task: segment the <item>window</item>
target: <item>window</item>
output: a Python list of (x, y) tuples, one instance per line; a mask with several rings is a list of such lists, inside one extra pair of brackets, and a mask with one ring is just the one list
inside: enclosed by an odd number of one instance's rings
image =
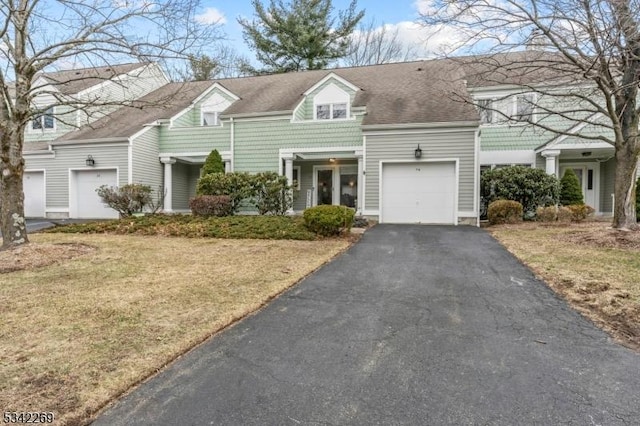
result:
[(202, 111), (202, 126), (215, 126), (219, 125), (219, 112), (215, 111)]
[(348, 109), (346, 103), (335, 103), (333, 104), (322, 104), (316, 105), (316, 119), (319, 120), (342, 119), (348, 118)]
[(478, 100), (478, 105), (481, 123), (485, 124), (493, 122), (493, 114), (492, 107), (493, 109), (493, 104), (492, 100), (488, 99)]
[(293, 189), (299, 191), (300, 189), (300, 180), (301, 170), (300, 166), (294, 166), (293, 169), (293, 176), (292, 180), (291, 185)]
[(54, 107), (49, 107), (43, 114), (33, 119), (32, 124), (32, 129), (37, 130), (50, 130), (55, 129), (54, 114)]
[(533, 119), (535, 98), (533, 94), (526, 94), (522, 95), (516, 95), (516, 110), (515, 119), (519, 121), (532, 121)]

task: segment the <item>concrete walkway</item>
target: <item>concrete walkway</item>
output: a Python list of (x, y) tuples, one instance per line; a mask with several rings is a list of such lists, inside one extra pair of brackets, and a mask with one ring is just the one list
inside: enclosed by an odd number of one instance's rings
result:
[(608, 336), (567, 306), (484, 231), (470, 227), (405, 226), (380, 225), (367, 232), (353, 248), (260, 311), (186, 355), (105, 412), (94, 425), (255, 425), (486, 424), (595, 425), (640, 424), (640, 355), (611, 341)]

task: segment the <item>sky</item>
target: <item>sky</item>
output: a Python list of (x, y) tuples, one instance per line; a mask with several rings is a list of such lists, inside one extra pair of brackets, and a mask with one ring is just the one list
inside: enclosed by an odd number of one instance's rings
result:
[[(437, 41), (426, 43), (425, 29), (415, 23), (419, 15), (418, 11), (430, 4), (429, 0), (359, 0), (357, 10), (365, 10), (364, 22), (369, 22), (372, 18), (380, 25), (385, 25), (392, 31), (398, 30), (398, 36), (403, 42), (416, 45), (417, 57), (429, 57), (437, 48)], [(253, 18), (254, 10), (250, 0), (203, 0), (202, 9), (195, 19), (202, 23), (218, 23), (226, 34), (227, 40), (239, 53), (243, 54), (253, 61), (255, 56), (244, 43), (241, 26), (237, 22), (237, 17)], [(332, 0), (334, 10), (344, 10), (348, 8), (350, 0)], [(263, 5), (268, 5), (270, 0), (262, 0)]]

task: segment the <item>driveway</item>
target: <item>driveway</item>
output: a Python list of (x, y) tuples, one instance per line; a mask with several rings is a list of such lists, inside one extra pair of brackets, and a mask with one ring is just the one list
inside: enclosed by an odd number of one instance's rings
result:
[(103, 414), (93, 425), (204, 425), (429, 424), (524, 424), (627, 425), (640, 423), (640, 355), (617, 344), (563, 302), (484, 231), (471, 227), (405, 226), (379, 225), (367, 232), (353, 248), (260, 311), (198, 347), (128, 395)]

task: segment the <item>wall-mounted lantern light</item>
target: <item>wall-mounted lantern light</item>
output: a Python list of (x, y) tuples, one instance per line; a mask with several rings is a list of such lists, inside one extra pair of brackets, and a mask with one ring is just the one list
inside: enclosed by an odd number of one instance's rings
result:
[(416, 159), (420, 159), (422, 156), (422, 151), (419, 144), (418, 143), (418, 147), (415, 149), (414, 154), (414, 155)]
[(92, 156), (93, 155), (88, 155), (86, 159), (86, 165), (89, 166), (93, 166), (95, 165), (95, 161)]

